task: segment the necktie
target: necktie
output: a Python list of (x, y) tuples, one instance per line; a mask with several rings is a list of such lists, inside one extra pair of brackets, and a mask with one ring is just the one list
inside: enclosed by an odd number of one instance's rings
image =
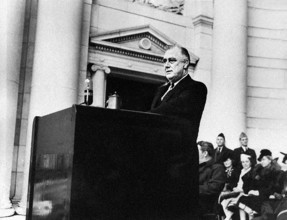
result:
[(161, 98), (162, 101), (163, 99), (168, 93), (170, 91), (174, 88), (174, 83), (171, 82), (169, 83), (170, 85), (168, 89)]
[(220, 149), (222, 148), (218, 147), (217, 151), (216, 149), (215, 157), (215, 161), (217, 161), (219, 156), (220, 156), (221, 149), (220, 151)]

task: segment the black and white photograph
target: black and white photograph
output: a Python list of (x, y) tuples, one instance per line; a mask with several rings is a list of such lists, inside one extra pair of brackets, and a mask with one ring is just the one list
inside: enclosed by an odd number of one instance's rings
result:
[(216, 220), (287, 220), (287, 0), (0, 0), (0, 105), (0, 220)]

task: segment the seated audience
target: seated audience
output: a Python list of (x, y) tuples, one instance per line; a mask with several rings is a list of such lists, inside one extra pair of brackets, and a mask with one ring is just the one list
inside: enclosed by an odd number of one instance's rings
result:
[(219, 195), (223, 188), (226, 180), (225, 170), (222, 164), (215, 163), (213, 158), (214, 154), (214, 149), (213, 145), (209, 142), (200, 141), (198, 142), (199, 162), (199, 215), (201, 216), (208, 212), (213, 212)]
[(236, 205), (238, 200), (243, 194), (248, 192), (250, 185), (252, 185), (252, 177), (251, 173), (252, 168), (251, 157), (250, 155), (242, 154), (241, 155), (241, 161), (243, 168), (241, 171), (240, 175), (237, 179), (238, 181), (237, 183), (231, 186), (235, 186), (230, 190), (222, 193), (221, 196), (220, 201), (225, 214), (225, 220), (230, 220), (234, 213), (234, 211), (229, 209), (231, 206), (235, 206)]
[(254, 215), (260, 215), (262, 203), (267, 200), (268, 200), (269, 196), (275, 194), (275, 185), (276, 177), (281, 168), (272, 158), (272, 154), (269, 150), (265, 149), (260, 151), (262, 152), (257, 160), (261, 162), (254, 169), (252, 173), (252, 178), (253, 178), (252, 182), (251, 187), (247, 194), (240, 197), (239, 200), (238, 206), (240, 209), (240, 220), (246, 220), (246, 212), (248, 215), (250, 220), (254, 218)]

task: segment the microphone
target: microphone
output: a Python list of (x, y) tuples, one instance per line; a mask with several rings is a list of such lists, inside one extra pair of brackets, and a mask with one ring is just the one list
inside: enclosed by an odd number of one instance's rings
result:
[(86, 85), (86, 89), (84, 91), (84, 103), (87, 105), (91, 105), (93, 102), (93, 94), (92, 85), (91, 85), (92, 83), (90, 79), (88, 77), (85, 81)]

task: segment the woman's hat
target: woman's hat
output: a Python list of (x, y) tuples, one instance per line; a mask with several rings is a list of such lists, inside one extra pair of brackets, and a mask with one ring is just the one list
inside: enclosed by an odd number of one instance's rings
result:
[(272, 156), (272, 152), (271, 151), (267, 149), (264, 149), (260, 151), (260, 156), (258, 157), (258, 161), (261, 161), (264, 156)]
[(241, 160), (248, 159), (250, 160), (251, 156), (247, 154), (242, 153), (240, 156), (240, 158)]
[(284, 159), (283, 157), (282, 163), (285, 163), (287, 160), (287, 154), (282, 152), (279, 152), (284, 155)]

